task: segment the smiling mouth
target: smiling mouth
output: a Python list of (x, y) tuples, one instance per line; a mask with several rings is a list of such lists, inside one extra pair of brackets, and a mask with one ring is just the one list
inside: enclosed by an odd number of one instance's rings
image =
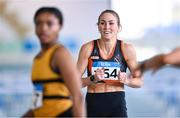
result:
[(107, 34), (112, 34), (112, 33), (108, 31), (105, 31), (102, 33)]

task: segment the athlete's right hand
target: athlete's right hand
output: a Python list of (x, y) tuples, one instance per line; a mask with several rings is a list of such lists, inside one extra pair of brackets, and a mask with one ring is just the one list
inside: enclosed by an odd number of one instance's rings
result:
[(163, 55), (159, 55), (155, 56), (142, 62), (137, 69), (140, 69), (143, 74), (144, 72), (151, 69), (152, 70), (152, 74), (153, 74), (159, 70), (160, 68), (164, 66), (163, 57)]
[(100, 68), (98, 68), (95, 73), (94, 78), (95, 76), (95, 81), (102, 81), (104, 78), (104, 68), (98, 69)]

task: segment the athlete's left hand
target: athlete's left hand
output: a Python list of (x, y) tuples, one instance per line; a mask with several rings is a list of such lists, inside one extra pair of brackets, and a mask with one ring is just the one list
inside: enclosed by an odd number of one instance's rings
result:
[(129, 79), (127, 74), (128, 73), (124, 72), (119, 71), (118, 74), (118, 78), (120, 83), (128, 85), (127, 84), (129, 83)]

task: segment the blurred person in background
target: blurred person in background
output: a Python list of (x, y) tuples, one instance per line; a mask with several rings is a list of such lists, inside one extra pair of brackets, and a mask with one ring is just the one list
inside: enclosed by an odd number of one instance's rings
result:
[[(79, 54), (78, 63), (77, 63), (79, 71), (82, 76), (87, 67), (88, 76), (86, 78), (82, 78), (83, 86), (88, 88), (87, 89), (86, 101), (87, 105), (87, 113), (89, 117), (127, 117), (127, 111), (125, 98), (124, 85), (134, 88), (141, 88), (143, 81), (140, 76), (140, 71), (134, 69), (138, 66), (136, 59), (136, 55), (134, 47), (130, 44), (128, 44), (118, 39), (118, 33), (121, 29), (120, 19), (118, 14), (112, 10), (104, 10), (100, 15), (98, 19), (98, 24), (97, 22), (99, 32), (101, 37), (95, 40), (91, 41), (87, 43), (82, 46)], [(126, 69), (129, 68), (131, 74), (129, 75), (126, 74)]]
[(24, 117), (30, 116), (33, 117), (59, 117), (86, 116), (84, 103), (83, 102), (83, 97), (81, 93), (82, 84), (77, 69), (76, 65), (67, 49), (62, 45), (58, 43), (58, 37), (63, 25), (63, 16), (60, 10), (54, 7), (43, 7), (39, 9), (35, 14), (34, 19), (36, 34), (38, 37), (41, 45), (41, 49), (34, 59), (32, 69), (32, 80), (34, 87), (35, 98), (34, 101), (34, 108), (26, 113)]
[(148, 70), (152, 69), (153, 70), (153, 74), (154, 73), (160, 69), (164, 66), (166, 65), (170, 65), (180, 67), (180, 47), (179, 47), (175, 49), (169, 53), (165, 54), (161, 54), (154, 56), (151, 58), (146, 60), (140, 64), (138, 70), (140, 69), (142, 72), (142, 73)]

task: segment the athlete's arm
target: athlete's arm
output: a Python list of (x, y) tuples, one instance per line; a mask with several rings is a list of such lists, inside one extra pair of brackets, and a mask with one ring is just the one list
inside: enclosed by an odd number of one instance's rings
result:
[(176, 48), (176, 49), (169, 53), (165, 55), (164, 54), (164, 59), (163, 60), (164, 64), (169, 64), (175, 66), (179, 66), (180, 68), (180, 48)]
[(180, 48), (177, 48), (171, 52), (167, 54), (160, 54), (155, 56), (151, 58), (146, 60), (143, 62), (142, 63), (139, 68), (142, 70), (143, 73), (145, 71), (151, 69), (154, 71), (152, 72), (155, 72), (167, 64), (169, 64), (173, 66), (177, 66), (180, 67)]
[(83, 97), (81, 93), (81, 89), (82, 85), (79, 74), (78, 73), (76, 65), (73, 61), (71, 56), (69, 52), (62, 46), (59, 48), (58, 48), (54, 55), (55, 63), (59, 69), (61, 73), (66, 85), (70, 92), (72, 96), (73, 104), (73, 116), (79, 117), (82, 116), (86, 116), (85, 107), (83, 100)]
[(130, 44), (123, 43), (122, 45), (122, 49), (127, 65), (131, 73), (132, 74), (128, 77), (130, 78), (127, 78), (127, 81), (122, 81), (126, 83), (123, 83), (130, 87), (134, 88), (138, 88), (142, 86), (143, 82), (143, 78), (142, 78), (140, 69), (137, 69), (138, 64), (136, 59), (136, 55), (134, 47)]
[[(87, 67), (88, 63), (88, 59), (90, 56), (92, 51), (93, 45), (93, 44), (94, 43), (90, 42), (85, 44), (81, 47), (79, 54), (77, 65), (81, 78), (84, 73)], [(87, 78), (82, 78), (82, 83), (84, 88), (85, 87), (91, 84), (94, 84), (92, 83), (94, 82), (90, 81), (90, 77), (85, 77)]]

